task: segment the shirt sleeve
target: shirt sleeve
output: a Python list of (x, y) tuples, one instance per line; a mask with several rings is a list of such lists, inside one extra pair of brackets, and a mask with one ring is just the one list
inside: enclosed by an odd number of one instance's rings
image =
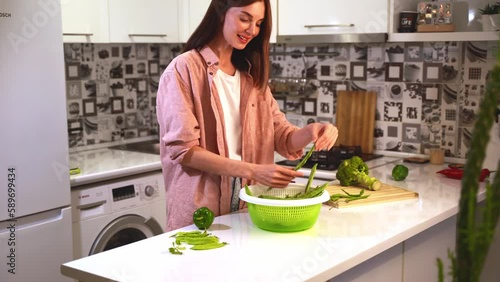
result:
[(188, 84), (184, 82), (186, 78), (182, 75), (188, 75), (188, 70), (180, 72), (176, 63), (172, 66), (168, 67), (161, 77), (157, 95), (157, 117), (160, 129), (160, 138), (164, 143), (168, 157), (175, 163), (181, 163), (186, 153), (194, 146), (199, 145), (200, 132), (200, 128), (194, 112), (194, 102), (192, 98), (191, 88)]

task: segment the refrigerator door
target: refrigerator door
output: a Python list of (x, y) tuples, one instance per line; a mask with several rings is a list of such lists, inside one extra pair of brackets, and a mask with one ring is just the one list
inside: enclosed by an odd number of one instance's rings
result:
[(0, 222), (10, 219), (70, 205), (70, 192), (68, 158), (68, 142), (65, 87), (65, 75), (60, 2), (55, 0), (46, 1), (32, 0), (1, 0), (0, 5), (1, 16), (0, 21), (0, 118), (1, 145), (0, 150), (0, 190), (3, 194), (0, 198)]
[(57, 209), (34, 215), (21, 218), (16, 220), (0, 222), (0, 281), (5, 282), (38, 281), (67, 282), (73, 281), (61, 274), (60, 269), (61, 265), (73, 259), (72, 252), (71, 217), (71, 207), (61, 209)]

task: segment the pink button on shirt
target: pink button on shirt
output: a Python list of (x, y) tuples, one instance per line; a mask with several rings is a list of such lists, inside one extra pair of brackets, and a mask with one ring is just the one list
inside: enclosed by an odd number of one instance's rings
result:
[[(166, 189), (167, 205), (167, 230), (173, 230), (192, 224), (192, 214), (197, 208), (205, 206), (212, 210), (217, 216), (230, 213), (231, 196), (230, 177), (213, 174), (186, 167), (179, 164), (192, 146), (199, 146), (207, 150), (227, 157), (228, 155), (224, 131), (224, 121), (222, 109), (213, 78), (218, 68), (218, 58), (209, 47), (206, 46), (199, 51), (191, 50), (176, 57), (162, 74), (157, 95), (157, 116), (160, 128), (160, 145), (161, 161)], [(296, 159), (302, 156), (303, 150), (289, 152), (286, 144), (290, 134), (298, 128), (286, 120), (285, 115), (281, 112), (268, 87), (264, 93), (258, 91), (253, 85), (252, 77), (247, 73), (241, 71), (241, 98), (240, 109), (242, 125), (242, 161), (260, 164), (273, 164), (275, 150), (285, 158)], [(248, 180), (243, 179), (242, 185), (251, 184)], [(244, 206), (242, 201), (240, 208)]]

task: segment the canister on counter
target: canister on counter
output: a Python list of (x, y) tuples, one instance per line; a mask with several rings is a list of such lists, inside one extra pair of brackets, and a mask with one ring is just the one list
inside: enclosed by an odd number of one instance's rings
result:
[(401, 11), (399, 19), (400, 19), (399, 24), (398, 32), (403, 33), (411, 32), (415, 32), (416, 30), (417, 23), (418, 17), (418, 12), (414, 11)]

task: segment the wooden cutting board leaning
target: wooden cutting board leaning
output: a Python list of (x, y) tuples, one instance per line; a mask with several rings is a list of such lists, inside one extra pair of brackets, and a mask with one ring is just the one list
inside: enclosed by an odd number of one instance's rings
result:
[(373, 153), (374, 141), (375, 114), (376, 112), (376, 100), (377, 96), (376, 92), (356, 91), (346, 91), (342, 90), (338, 92), (336, 110), (336, 125), (339, 131), (339, 136), (335, 145), (352, 146), (361, 146), (362, 152), (370, 154)]
[[(368, 198), (355, 200), (347, 203), (342, 199), (334, 203), (330, 201), (325, 203), (336, 208), (341, 208), (354, 207), (366, 205), (383, 203), (418, 198), (418, 193), (409, 190), (394, 186), (384, 183), (382, 183), (381, 189), (377, 191), (365, 190), (364, 195), (369, 195)], [(339, 194), (344, 194), (343, 189), (351, 194), (358, 194), (362, 188), (353, 186), (341, 186), (336, 180), (336, 183), (327, 186), (325, 190), (327, 190), (330, 195)]]

